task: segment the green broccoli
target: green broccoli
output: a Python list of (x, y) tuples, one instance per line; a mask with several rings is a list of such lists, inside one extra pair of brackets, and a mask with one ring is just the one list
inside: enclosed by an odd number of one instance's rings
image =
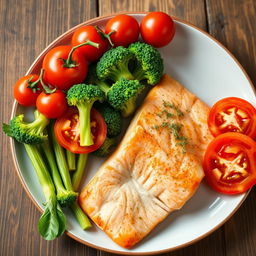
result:
[(140, 42), (135, 42), (128, 47), (128, 50), (132, 53), (133, 53), (136, 59), (136, 63), (133, 71), (132, 72), (134, 79), (136, 79), (140, 81), (145, 80), (149, 85), (153, 85), (157, 84), (160, 80), (162, 76), (164, 67), (163, 63), (163, 59), (162, 59), (160, 54), (159, 51), (150, 45)]
[(72, 105), (77, 107), (79, 112), (80, 132), (80, 145), (83, 146), (89, 146), (94, 144), (91, 132), (90, 117), (90, 113), (92, 106), (93, 105), (95, 101), (101, 101), (101, 102), (105, 100), (105, 96), (103, 91), (95, 85), (82, 84), (78, 84), (73, 86), (68, 90), (67, 95), (67, 100), (69, 105)]
[(65, 231), (66, 227), (66, 218), (58, 202), (56, 197), (54, 184), (51, 177), (46, 164), (41, 154), (37, 144), (47, 141), (47, 136), (44, 131), (49, 121), (46, 117), (41, 114), (35, 114), (36, 118), (34, 122), (30, 123), (25, 123), (23, 120), (23, 115), (19, 115), (11, 120), (10, 125), (3, 124), (3, 129), (6, 134), (14, 138), (18, 141), (24, 144), (25, 148), (35, 170), (39, 181), (42, 187), (46, 200), (44, 204), (44, 212), (39, 220), (38, 227), (40, 234), (47, 240), (51, 240), (61, 235)]
[(91, 84), (96, 85), (99, 87), (100, 87), (100, 89), (106, 93), (109, 90), (110, 86), (108, 82), (101, 80), (98, 78), (96, 70), (96, 66), (95, 64), (91, 64), (89, 67), (87, 76), (86, 81), (87, 84)]
[(107, 126), (107, 136), (110, 137), (114, 137), (118, 136), (121, 132), (122, 126), (122, 118), (120, 112), (116, 110), (107, 103), (102, 103), (104, 104), (96, 104), (95, 107), (101, 114), (103, 117)]
[(122, 47), (123, 46), (119, 46), (115, 48), (113, 48), (108, 51), (102, 56), (97, 64), (96, 70), (98, 78), (101, 80), (105, 80), (109, 79), (113, 81), (114, 82), (118, 81), (122, 78), (130, 79), (130, 80), (134, 79), (134, 78), (129, 69), (129, 64), (134, 58), (134, 57), (133, 53), (126, 48)]
[(10, 126), (5, 124), (3, 124), (4, 130), (7, 134), (9, 136), (13, 137), (18, 141), (21, 143), (30, 144), (38, 144), (42, 143), (47, 140), (48, 136), (46, 131), (45, 133), (45, 128), (49, 123), (49, 119), (44, 116), (44, 115), (40, 113), (36, 119), (33, 122), (29, 123), (24, 122), (24, 115), (22, 114), (13, 118), (10, 122)]
[(124, 78), (123, 78), (119, 81), (118, 81), (114, 84), (112, 86), (107, 92), (107, 98), (110, 105), (115, 109), (121, 111), (121, 112), (124, 117), (128, 117), (130, 115), (135, 111), (137, 98), (142, 91), (145, 87), (137, 80), (128, 80)]
[(110, 154), (113, 150), (115, 146), (116, 146), (118, 142), (118, 138), (116, 137), (111, 138), (107, 137), (106, 138), (104, 142), (101, 147), (97, 150), (93, 152), (93, 154), (100, 157), (104, 157)]

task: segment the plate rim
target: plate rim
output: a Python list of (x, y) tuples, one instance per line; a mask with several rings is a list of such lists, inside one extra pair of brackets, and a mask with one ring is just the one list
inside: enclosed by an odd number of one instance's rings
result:
[[(152, 255), (174, 251), (188, 246), (197, 242), (203, 239), (215, 231), (231, 218), (240, 207), (249, 194), (250, 190), (244, 194), (244, 196), (242, 199), (232, 212), (224, 219), (220, 223), (210, 230), (202, 235), (190, 241), (177, 246), (160, 250), (147, 252), (142, 252), (122, 251), (110, 249), (95, 245), (89, 242), (83, 240), (78, 237), (70, 232), (66, 230), (65, 233), (66, 234), (73, 239), (87, 246), (89, 246), (95, 249), (116, 254), (129, 255)], [(145, 15), (150, 12), (135, 12), (131, 11), (129, 12), (118, 12), (96, 17), (85, 21), (69, 29), (63, 33), (55, 39), (46, 47), (40, 53), (34, 61), (30, 66), (25, 75), (28, 75), (36, 64), (40, 61), (42, 55), (43, 55), (59, 41), (64, 36), (71, 33), (78, 28), (87, 24), (93, 22), (100, 20), (104, 18), (110, 18), (120, 14), (127, 14), (132, 16), (140, 14)], [(249, 76), (241, 64), (231, 52), (221, 43), (207, 32), (193, 24), (185, 20), (171, 15), (175, 22), (176, 21), (191, 27), (200, 32), (216, 43), (233, 59), (240, 69), (249, 83), (255, 95), (256, 95), (256, 90)], [(14, 144), (14, 139), (9, 138), (11, 148), (11, 152), (12, 158), (15, 168), (16, 173), (27, 195), (39, 211), (43, 212), (41, 206), (37, 203), (26, 184), (24, 179), (18, 162)], [(11, 118), (13, 118), (18, 106), (18, 102), (14, 100), (11, 113)]]

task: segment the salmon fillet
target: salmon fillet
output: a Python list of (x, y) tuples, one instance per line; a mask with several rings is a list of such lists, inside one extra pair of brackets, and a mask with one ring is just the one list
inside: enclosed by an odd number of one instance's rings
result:
[(146, 236), (155, 226), (166, 218), (172, 211), (180, 209), (194, 194), (204, 176), (202, 165), (202, 158), (207, 145), (212, 139), (207, 126), (207, 119), (209, 108), (200, 100), (176, 81), (165, 74), (159, 83), (151, 90), (133, 119), (122, 141), (117, 149), (101, 167), (79, 196), (79, 202), (82, 208), (97, 225), (101, 229), (106, 232), (113, 241), (125, 248), (130, 248)]

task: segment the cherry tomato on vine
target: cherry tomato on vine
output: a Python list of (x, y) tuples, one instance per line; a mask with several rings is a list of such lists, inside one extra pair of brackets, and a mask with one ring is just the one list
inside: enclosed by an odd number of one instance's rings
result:
[(214, 104), (210, 111), (208, 119), (208, 125), (211, 132), (213, 136), (217, 136), (220, 134), (227, 132), (237, 132), (242, 133), (253, 138), (256, 138), (256, 109), (248, 102), (240, 98), (233, 97), (229, 97), (220, 100)]
[(41, 92), (42, 91), (42, 87), (40, 82), (36, 83), (36, 82), (39, 78), (39, 75), (35, 74), (31, 74), (21, 78), (17, 81), (16, 82), (14, 86), (14, 96), (18, 103), (25, 106), (35, 106), (37, 98)]
[(61, 117), (56, 120), (54, 128), (55, 135), (60, 145), (70, 151), (74, 153), (82, 154), (86, 153), (86, 154), (94, 151), (98, 149), (103, 143), (106, 137), (107, 129), (106, 124), (103, 118), (100, 113), (93, 108), (91, 110), (91, 131), (94, 138), (94, 144), (90, 146), (80, 146), (80, 139), (79, 118), (79, 114), (77, 108), (69, 108), (67, 112)]
[(36, 106), (39, 112), (43, 114), (48, 118), (52, 119), (61, 117), (67, 110), (68, 108), (66, 97), (65, 93), (59, 90), (56, 90), (55, 92), (48, 94), (44, 92), (41, 92), (41, 93), (38, 97), (36, 102)]
[(108, 40), (104, 37), (104, 33), (100, 28), (93, 26), (84, 26), (79, 28), (74, 32), (74, 33), (72, 37), (72, 46), (76, 46), (86, 42), (88, 40), (90, 40), (94, 42), (99, 44), (99, 48), (94, 47), (90, 45), (86, 45), (79, 48), (79, 52), (80, 52), (84, 55), (85, 59), (91, 62), (94, 62), (98, 60), (107, 50), (109, 46), (109, 44)]
[(114, 46), (122, 46), (126, 47), (130, 44), (137, 41), (139, 36), (139, 25), (135, 18), (132, 17), (128, 15), (122, 14), (114, 17), (110, 19), (107, 23), (105, 28), (105, 32), (106, 34), (110, 34), (111, 32), (110, 38)]
[(209, 144), (204, 157), (203, 165), (206, 179), (210, 186), (217, 191), (226, 194), (236, 194), (245, 192), (253, 186), (256, 182), (256, 142), (251, 138), (243, 134), (232, 132), (228, 132), (218, 136)]
[(84, 43), (74, 47), (68, 46), (58, 46), (50, 50), (45, 56), (43, 60), (43, 69), (45, 70), (44, 77), (44, 81), (49, 84), (63, 90), (68, 90), (72, 85), (76, 84), (81, 83), (85, 80), (88, 70), (88, 64), (84, 57), (82, 53), (75, 49), (89, 44), (98, 47), (98, 44), (90, 41)]
[(170, 43), (173, 38), (175, 34), (175, 25), (173, 19), (167, 14), (163, 12), (151, 12), (144, 17), (141, 22), (140, 27), (141, 36), (145, 42), (146, 43), (158, 48), (161, 47), (165, 46)]

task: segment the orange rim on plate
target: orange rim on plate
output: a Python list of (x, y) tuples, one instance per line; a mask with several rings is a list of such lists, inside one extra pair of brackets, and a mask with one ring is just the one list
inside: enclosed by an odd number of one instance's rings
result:
[[(209, 235), (220, 227), (228, 220), (229, 220), (238, 209), (244, 201), (250, 192), (248, 191), (244, 196), (240, 203), (237, 206), (224, 220), (212, 229), (204, 234), (188, 242), (178, 246), (161, 250), (149, 252), (133, 252), (131, 251), (127, 252), (109, 249), (94, 245), (79, 238), (68, 231), (65, 231), (66, 234), (75, 240), (88, 246), (92, 247), (96, 249), (101, 250), (112, 253), (127, 255), (151, 255), (173, 251), (190, 245), (204, 238)], [(40, 60), (43, 55), (45, 55), (48, 50), (53, 47), (57, 44), (59, 40), (65, 36), (72, 34), (76, 29), (80, 27), (105, 18), (110, 18), (119, 14), (127, 14), (132, 15), (143, 14), (147, 14), (147, 12), (123, 12), (119, 13), (115, 13), (110, 15), (106, 15), (94, 18), (84, 22), (70, 29), (57, 38), (43, 50), (30, 67), (26, 74), (26, 75), (30, 74), (33, 69), (37, 64)], [(209, 34), (201, 29), (190, 23), (181, 19), (171, 16), (176, 21), (182, 23), (195, 29), (202, 33), (211, 39), (218, 44), (221, 48), (225, 50), (228, 55), (233, 59), (245, 76), (252, 88), (256, 95), (256, 92), (252, 82), (246, 72), (242, 66), (230, 51), (217, 40)], [(30, 192), (24, 181), (19, 165), (17, 161), (16, 153), (14, 149), (14, 140), (10, 138), (11, 150), (12, 156), (16, 171), (24, 189), (29, 197), (40, 212), (42, 212), (42, 209)], [(16, 112), (18, 104), (15, 100), (12, 109), (11, 118), (13, 118)]]

